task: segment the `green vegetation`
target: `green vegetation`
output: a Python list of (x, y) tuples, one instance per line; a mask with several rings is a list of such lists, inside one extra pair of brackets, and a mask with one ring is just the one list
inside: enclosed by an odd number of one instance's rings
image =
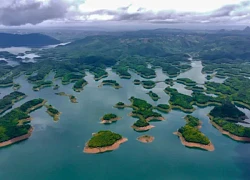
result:
[(249, 127), (245, 127), (241, 125), (236, 124), (231, 122), (229, 122), (223, 119), (219, 118), (214, 118), (212, 121), (222, 128), (225, 131), (230, 132), (230, 133), (240, 137), (249, 137), (250, 139), (250, 129)]
[(79, 80), (83, 78), (83, 75), (76, 74), (72, 73), (67, 73), (69, 74), (65, 74), (62, 78), (62, 84), (65, 85), (75, 81)]
[(135, 85), (140, 85), (141, 83), (141, 81), (137, 79), (136, 79), (133, 81)]
[(192, 97), (189, 96), (184, 94), (178, 93), (171, 93), (170, 99), (169, 102), (174, 108), (180, 108), (182, 110), (192, 110), (194, 109), (192, 105), (193, 100)]
[(192, 90), (194, 92), (204, 92), (205, 91), (203, 87), (197, 86), (186, 86), (185, 88), (189, 90)]
[(114, 114), (110, 113), (111, 114), (105, 114), (102, 119), (105, 120), (109, 120), (117, 118), (118, 116)]
[(153, 81), (141, 81), (143, 87), (147, 89), (150, 89), (155, 87), (156, 85), (157, 84)]
[(102, 83), (102, 85), (110, 85), (114, 87), (116, 89), (118, 89), (122, 87), (118, 84), (120, 83), (118, 83), (114, 80), (103, 80)]
[(152, 107), (152, 105), (148, 103), (147, 102), (147, 101), (137, 98), (131, 97), (130, 99), (132, 103), (132, 106), (138, 109), (145, 110), (153, 108)]
[(51, 81), (40, 81), (35, 85), (33, 87), (34, 92), (35, 91), (39, 91), (40, 89), (45, 87), (49, 87), (53, 85), (53, 82)]
[(164, 112), (168, 112), (172, 109), (171, 108), (168, 104), (158, 104), (155, 108), (160, 111)]
[(28, 101), (20, 106), (19, 109), (24, 112), (29, 113), (29, 112), (34, 110), (38, 108), (40, 108), (40, 106), (36, 108), (36, 106), (37, 106), (44, 102), (44, 99), (38, 98), (40, 99), (35, 99)]
[(123, 106), (126, 105), (122, 102), (119, 102), (115, 105), (119, 106)]
[(157, 113), (158, 112), (154, 112), (150, 109), (146, 109), (148, 110), (133, 110), (132, 113), (133, 115), (138, 116), (139, 114), (139, 118), (141, 115), (142, 119), (146, 119), (150, 117), (156, 117), (154, 118), (161, 117), (162, 117), (161, 114)]
[(222, 118), (230, 120), (240, 121), (245, 119), (246, 115), (241, 111), (234, 105), (232, 104), (228, 101), (226, 101), (220, 106), (213, 107), (215, 108), (211, 110), (210, 115), (215, 118)]
[(155, 93), (151, 91), (150, 91), (146, 94), (150, 94), (148, 95), (155, 101), (156, 101), (161, 98)]
[(98, 68), (92, 68), (91, 67), (90, 72), (94, 74), (94, 79), (97, 81), (108, 76), (108, 73), (104, 70), (100, 68), (96, 67)]
[(59, 111), (51, 106), (50, 104), (47, 110), (52, 114), (55, 115), (59, 114)]
[(17, 83), (13, 84), (13, 90), (16, 91), (20, 89), (21, 87), (21, 85)]
[(176, 81), (179, 83), (189, 86), (195, 86), (196, 84), (196, 82), (188, 78), (178, 78)]
[(171, 86), (175, 85), (174, 84), (174, 80), (172, 79), (165, 79), (165, 83)]
[(16, 91), (11, 93), (10, 94), (5, 96), (1, 99), (0, 100), (0, 114), (1, 114), (10, 108), (11, 108), (14, 103), (20, 100), (26, 96), (25, 94), (21, 92)]
[(53, 88), (53, 90), (56, 90), (60, 88), (60, 87), (57, 83)]
[(195, 127), (189, 126), (190, 125), (186, 125), (182, 127), (177, 131), (180, 133), (181, 133), (185, 140), (189, 142), (197, 143), (207, 145), (210, 143), (210, 140)]
[(113, 132), (109, 131), (100, 131), (94, 135), (89, 141), (88, 143), (88, 147), (93, 148), (97, 148), (110, 146), (112, 145), (119, 140), (123, 139), (122, 138), (122, 136)]
[(190, 115), (186, 115), (185, 118), (186, 122), (187, 120), (187, 125), (193, 127), (198, 127), (200, 124), (200, 120), (199, 119), (195, 117)]
[(140, 127), (145, 127), (150, 125), (147, 121), (139, 119), (139, 120), (136, 121), (133, 125), (133, 126)]
[(76, 81), (73, 87), (73, 90), (77, 92), (81, 91), (86, 84), (87, 86), (87, 81), (85, 79), (81, 79), (77, 81)]

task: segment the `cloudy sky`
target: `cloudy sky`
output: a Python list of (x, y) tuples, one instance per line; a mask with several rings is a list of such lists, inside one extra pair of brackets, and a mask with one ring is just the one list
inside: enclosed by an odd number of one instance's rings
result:
[(100, 22), (101, 23), (107, 22), (118, 23), (133, 23), (137, 24), (141, 23), (162, 24), (181, 24), (185, 23), (192, 24), (242, 24), (246, 25), (250, 24), (250, 0), (0, 0), (0, 25), (9, 27), (12, 26), (21, 26), (60, 25), (69, 25)]

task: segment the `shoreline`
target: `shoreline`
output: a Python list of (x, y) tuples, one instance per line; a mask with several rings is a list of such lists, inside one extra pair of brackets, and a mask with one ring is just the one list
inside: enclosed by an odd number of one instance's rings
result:
[(210, 123), (224, 135), (225, 135), (236, 141), (245, 142), (250, 142), (250, 138), (246, 137), (241, 137), (233, 134), (229, 132), (222, 129), (221, 127), (211, 120), (210, 119)]
[(63, 113), (60, 112), (56, 114), (54, 114), (47, 110), (46, 112), (52, 117), (54, 121), (58, 121), (60, 119), (60, 115)]
[(180, 110), (187, 113), (191, 113), (195, 111), (195, 108), (190, 109), (186, 109), (180, 106), (176, 105), (172, 105), (170, 101), (171, 107), (173, 109), (175, 109)]
[(3, 147), (8, 146), (13, 144), (27, 139), (31, 136), (33, 129), (32, 127), (31, 127), (28, 132), (28, 133), (18, 137), (16, 137), (7, 141), (1, 142), (0, 144), (0, 148)]
[(170, 109), (165, 109), (155, 106), (154, 109), (155, 109), (162, 112), (167, 113), (169, 113), (171, 111), (171, 107)]
[(110, 124), (117, 121), (121, 119), (121, 117), (117, 117), (109, 120), (104, 120), (102, 116), (101, 121), (101, 123), (104, 124)]
[(85, 145), (83, 152), (85, 153), (94, 154), (101, 153), (109, 151), (112, 151), (118, 149), (121, 144), (127, 142), (125, 141), (129, 141), (127, 140), (129, 139), (122, 137), (123, 138), (117, 141), (112, 145), (110, 146), (102, 147), (92, 148), (88, 147), (88, 141)]
[(161, 116), (162, 117), (149, 117), (145, 119), (148, 123), (149, 122), (153, 120), (162, 121), (166, 120), (165, 119), (165, 118)]
[(84, 90), (84, 87), (89, 83), (83, 83), (81, 88), (74, 88), (72, 89), (76, 92), (80, 92)]
[(110, 83), (102, 83), (97, 87), (100, 88), (104, 86), (111, 86), (116, 89), (119, 89), (123, 87), (119, 85), (120, 86), (115, 86), (114, 84)]
[(147, 131), (155, 127), (156, 126), (150, 125), (142, 127), (138, 127), (134, 125), (131, 126), (135, 131), (140, 132)]
[(44, 100), (43, 101), (43, 102), (39, 104), (37, 104), (37, 105), (32, 107), (28, 109), (27, 109), (26, 113), (28, 113), (28, 114), (32, 111), (41, 107), (45, 105), (44, 104), (48, 101)]
[[(94, 80), (97, 81), (98, 81), (104, 78), (108, 77), (108, 73), (104, 75), (97, 78), (94, 77)], [(95, 74), (94, 73), (94, 75), (95, 75)]]
[(193, 142), (189, 142), (185, 140), (181, 133), (177, 132), (174, 132), (173, 134), (178, 136), (180, 139), (182, 144), (185, 146), (193, 148), (197, 148), (209, 151), (214, 151), (214, 149), (215, 149), (213, 144), (212, 144), (210, 140), (210, 144), (206, 145), (198, 143)]

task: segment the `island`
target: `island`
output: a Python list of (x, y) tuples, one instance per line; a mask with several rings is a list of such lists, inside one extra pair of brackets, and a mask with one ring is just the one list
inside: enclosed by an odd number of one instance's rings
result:
[(134, 130), (138, 132), (142, 132), (147, 131), (155, 127), (155, 126), (149, 124), (146, 120), (140, 119), (138, 120), (131, 126)]
[(183, 145), (187, 146), (188, 147), (203, 149), (209, 151), (214, 151), (214, 147), (210, 140), (202, 133), (201, 132), (199, 129), (201, 127), (201, 123), (200, 120), (190, 115), (189, 115), (185, 117), (187, 124), (179, 129), (178, 130), (178, 131), (173, 134), (177, 135), (179, 137)]
[(141, 83), (141, 81), (137, 79), (136, 79), (133, 81), (134, 85), (140, 85)]
[(51, 87), (53, 84), (53, 82), (51, 81), (41, 81), (37, 83), (37, 84), (33, 86), (33, 89), (34, 91), (38, 91), (43, 88), (47, 87)]
[(13, 86), (14, 83), (12, 78), (6, 77), (8, 78), (0, 79), (0, 87), (9, 87)]
[(157, 101), (161, 98), (155, 93), (151, 91), (150, 90), (147, 94), (153, 99), (151, 100)]
[(143, 143), (149, 143), (153, 142), (155, 138), (153, 136), (145, 135), (144, 135), (139, 137), (138, 136), (137, 140)]
[(97, 86), (100, 87), (107, 85), (114, 87), (116, 89), (118, 89), (122, 87), (118, 84), (120, 83), (118, 83), (114, 80), (103, 80), (101, 84), (102, 85)]
[(206, 90), (202, 87), (198, 86), (194, 85), (195, 86), (186, 86), (185, 89), (192, 90), (194, 92), (203, 92)]
[(66, 74), (62, 77), (62, 84), (64, 85), (71, 84), (69, 83), (77, 81), (81, 79), (82, 79), (84, 75), (80, 74), (70, 73)]
[(119, 134), (109, 131), (100, 131), (97, 133), (93, 134), (93, 136), (85, 145), (83, 152), (92, 154), (101, 153), (118, 149), (120, 145), (121, 144), (127, 141), (128, 139), (123, 137)]
[(156, 109), (162, 112), (163, 112), (167, 113), (171, 111), (171, 107), (167, 104), (159, 104), (154, 108)]
[(142, 86), (146, 89), (151, 89), (155, 87), (156, 85), (157, 84), (153, 81), (147, 80), (149, 81), (141, 81)]
[(183, 84), (187, 86), (195, 86), (196, 84), (196, 82), (188, 78), (177, 78), (176, 82)]
[(60, 92), (58, 93), (54, 93), (57, 95), (61, 96), (65, 96), (69, 97), (69, 100), (73, 103), (78, 103), (76, 97), (72, 95), (67, 94), (64, 92)]
[(31, 120), (29, 113), (43, 106), (46, 101), (47, 100), (41, 99), (33, 99), (12, 110), (4, 115), (4, 116), (0, 117), (0, 147), (2, 147), (10, 145), (17, 142), (22, 141), (29, 138), (31, 135), (33, 129), (29, 123)]
[(98, 67), (94, 67), (89, 70), (93, 75), (94, 73), (94, 80), (97, 81), (98, 81), (104, 78), (108, 77), (108, 73), (103, 69)]
[(57, 83), (53, 88), (53, 90), (58, 90), (60, 87)]
[(14, 103), (15, 103), (21, 100), (27, 96), (27, 95), (24, 94), (24, 93), (16, 91), (15, 91), (11, 93), (10, 94), (5, 96), (1, 99), (0, 100), (0, 114), (4, 113), (6, 111), (12, 107)]
[(166, 78), (164, 82), (169, 85), (172, 86), (174, 85), (174, 80), (170, 78), (167, 79)]
[(54, 121), (58, 121), (60, 117), (61, 113), (62, 112), (60, 112), (51, 105), (45, 105), (45, 106), (47, 109), (46, 113), (47, 112), (52, 118), (53, 116)]
[(14, 83), (13, 86), (13, 90), (16, 91), (20, 89), (21, 87), (22, 86), (18, 83)]
[(89, 83), (84, 79), (79, 79), (81, 80), (76, 81), (73, 87), (73, 90), (77, 92), (81, 92), (83, 90), (84, 86), (85, 86)]
[(108, 114), (105, 114), (101, 119), (101, 123), (106, 124), (110, 124), (117, 121), (118, 120), (122, 119), (115, 114), (111, 113)]

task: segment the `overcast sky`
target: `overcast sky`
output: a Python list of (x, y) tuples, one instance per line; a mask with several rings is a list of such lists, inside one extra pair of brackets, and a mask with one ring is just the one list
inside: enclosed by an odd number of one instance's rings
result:
[(76, 24), (79, 25), (89, 23), (105, 23), (122, 24), (126, 23), (131, 24), (179, 24), (224, 24), (236, 25), (241, 24), (246, 25), (250, 24), (250, 0), (170, 0), (0, 0), (0, 25), (9, 27), (12, 26), (39, 26), (72, 25)]

